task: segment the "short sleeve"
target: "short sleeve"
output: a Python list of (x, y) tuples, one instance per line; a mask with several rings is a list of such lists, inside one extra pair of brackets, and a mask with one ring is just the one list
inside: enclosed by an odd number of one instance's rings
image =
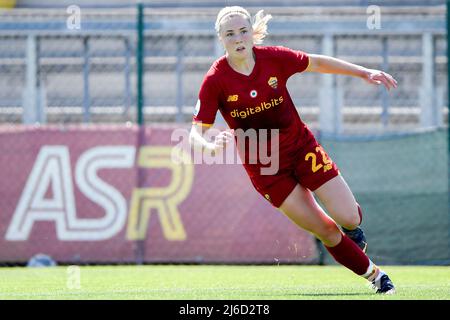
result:
[(207, 74), (204, 79), (201, 86), (193, 117), (193, 124), (200, 124), (204, 126), (211, 126), (214, 124), (216, 115), (219, 107), (220, 99), (220, 93), (216, 80), (213, 76)]
[(296, 73), (300, 73), (306, 70), (309, 64), (309, 58), (308, 54), (302, 51), (290, 49), (285, 47), (279, 46), (277, 48), (278, 54), (281, 59), (282, 67), (287, 79), (291, 76)]

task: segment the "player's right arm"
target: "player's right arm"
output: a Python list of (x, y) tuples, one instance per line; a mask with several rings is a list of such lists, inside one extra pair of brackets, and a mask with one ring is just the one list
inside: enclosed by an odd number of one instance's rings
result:
[(205, 77), (200, 88), (199, 97), (196, 105), (191, 129), (189, 139), (190, 144), (197, 150), (202, 151), (205, 149), (215, 152), (225, 147), (227, 143), (229, 143), (233, 137), (232, 133), (225, 131), (221, 132), (212, 139), (214, 141), (209, 141), (207, 133), (214, 123), (220, 102), (220, 88), (217, 82), (217, 77), (214, 73), (214, 69), (211, 69)]

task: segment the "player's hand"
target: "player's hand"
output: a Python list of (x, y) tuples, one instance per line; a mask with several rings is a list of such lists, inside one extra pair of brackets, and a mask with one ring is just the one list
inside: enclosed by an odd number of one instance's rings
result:
[(371, 69), (367, 69), (367, 72), (365, 76), (365, 80), (370, 83), (378, 85), (382, 84), (387, 88), (385, 89), (389, 90), (392, 88), (397, 88), (397, 81), (389, 74), (385, 72), (379, 70)]
[(214, 151), (217, 151), (226, 147), (227, 144), (231, 142), (234, 138), (234, 136), (232, 132), (228, 131), (222, 131), (216, 136), (214, 141), (213, 146)]

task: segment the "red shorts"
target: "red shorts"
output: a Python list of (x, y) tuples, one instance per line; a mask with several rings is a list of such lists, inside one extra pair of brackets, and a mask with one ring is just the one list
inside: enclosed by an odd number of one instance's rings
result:
[(299, 154), (298, 161), (286, 166), (279, 166), (282, 168), (274, 175), (262, 175), (250, 176), (251, 181), (258, 192), (275, 207), (280, 207), (281, 205), (297, 184), (299, 184), (313, 191), (315, 190), (331, 179), (339, 175), (339, 169), (331, 159), (320, 144), (313, 138), (302, 150)]

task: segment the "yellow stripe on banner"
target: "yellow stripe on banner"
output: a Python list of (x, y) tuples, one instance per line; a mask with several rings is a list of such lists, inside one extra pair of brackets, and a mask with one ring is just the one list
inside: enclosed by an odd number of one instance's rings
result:
[(188, 196), (192, 189), (194, 174), (194, 166), (191, 160), (191, 155), (180, 149), (175, 155), (171, 146), (144, 146), (139, 149), (138, 162), (139, 168), (156, 169), (166, 169), (170, 170), (172, 179), (167, 187), (135, 188), (132, 194), (128, 218), (127, 239), (132, 240), (142, 240), (147, 239), (147, 233), (149, 229), (150, 217), (156, 213), (158, 214), (163, 233), (165, 238), (170, 241), (183, 241), (187, 239), (187, 235), (181, 217), (181, 213), (179, 206)]

